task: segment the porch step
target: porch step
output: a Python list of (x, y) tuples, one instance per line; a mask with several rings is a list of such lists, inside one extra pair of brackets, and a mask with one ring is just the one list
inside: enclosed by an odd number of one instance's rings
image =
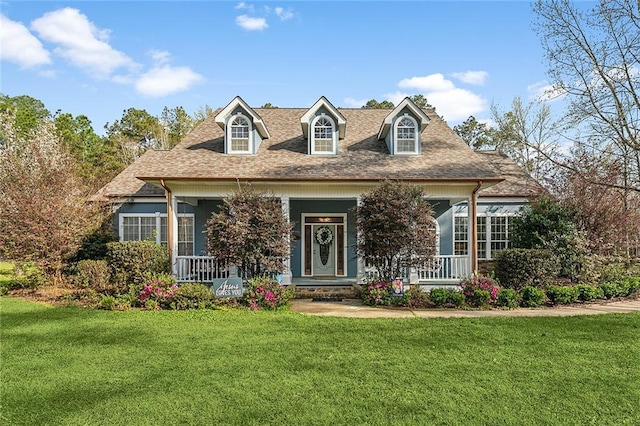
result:
[(324, 285), (320, 286), (304, 285), (295, 285), (295, 291), (294, 298), (299, 299), (330, 299), (353, 298), (357, 297), (354, 285), (338, 285), (334, 286)]

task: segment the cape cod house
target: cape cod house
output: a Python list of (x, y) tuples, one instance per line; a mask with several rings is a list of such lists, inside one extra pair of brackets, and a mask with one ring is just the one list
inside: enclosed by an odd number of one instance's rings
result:
[[(371, 271), (357, 258), (354, 248), (357, 237), (353, 210), (363, 193), (373, 188), (383, 179), (396, 179), (422, 186), (434, 210), (438, 237), (437, 258), (427, 266), (406, 272), (411, 283), (434, 284), (451, 283), (477, 270), (479, 260), (492, 258), (494, 252), (509, 245), (508, 221), (541, 187), (507, 157), (495, 152), (473, 152), (432, 109), (419, 109), (408, 97), (392, 110), (335, 108), (324, 96), (309, 108), (252, 108), (238, 96), (225, 107), (216, 111), (170, 151), (149, 151), (100, 190), (98, 196), (113, 203), (115, 213), (114, 224), (122, 241), (153, 239), (168, 246), (177, 280), (203, 282), (233, 274), (233, 267), (208, 256), (203, 229), (210, 215), (240, 184), (249, 183), (258, 190), (270, 190), (281, 199), (283, 212), (294, 225), (288, 269), (281, 277), (283, 284), (329, 284), (362, 282)], [(331, 240), (328, 252), (321, 253), (318, 235)]]

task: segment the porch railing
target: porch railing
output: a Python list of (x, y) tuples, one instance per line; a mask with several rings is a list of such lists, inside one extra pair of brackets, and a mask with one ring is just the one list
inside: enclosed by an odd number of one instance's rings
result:
[[(449, 283), (456, 282), (466, 277), (471, 275), (471, 262), (469, 256), (463, 255), (438, 255), (423, 265), (416, 268), (412, 271), (407, 268), (404, 274), (405, 282), (411, 282), (411, 278), (417, 279), (418, 283)], [(365, 269), (365, 280), (374, 280), (380, 276), (375, 268), (367, 266)]]
[(193, 282), (202, 283), (211, 282), (215, 279), (223, 278), (227, 278), (235, 275), (235, 267), (229, 267), (226, 261), (207, 256), (176, 256), (175, 271), (177, 282)]

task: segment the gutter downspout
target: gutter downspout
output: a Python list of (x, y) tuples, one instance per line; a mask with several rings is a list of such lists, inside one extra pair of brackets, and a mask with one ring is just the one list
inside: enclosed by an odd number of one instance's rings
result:
[(470, 227), (472, 239), (471, 248), (471, 260), (472, 272), (473, 276), (477, 276), (478, 270), (478, 260), (477, 251), (478, 247), (477, 224), (477, 194), (481, 187), (482, 187), (483, 181), (479, 180), (476, 186), (473, 190), (472, 193), (470, 209), (471, 209), (471, 222)]
[(168, 255), (172, 265), (174, 264), (173, 253), (173, 208), (172, 191), (166, 185), (164, 179), (160, 179), (160, 184), (165, 191), (165, 195), (167, 200), (167, 237)]

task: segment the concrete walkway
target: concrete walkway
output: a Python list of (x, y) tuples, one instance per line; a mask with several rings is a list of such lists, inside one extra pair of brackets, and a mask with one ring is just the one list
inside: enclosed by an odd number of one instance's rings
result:
[(610, 313), (627, 313), (640, 311), (640, 300), (595, 303), (580, 305), (537, 308), (520, 308), (509, 310), (494, 309), (490, 310), (471, 310), (437, 309), (412, 310), (408, 308), (374, 308), (363, 305), (361, 301), (356, 299), (346, 299), (341, 302), (315, 302), (310, 299), (293, 299), (291, 303), (291, 311), (312, 315), (341, 317), (364, 318), (410, 318), (414, 317), (425, 318), (501, 317), (533, 317), (546, 316), (550, 317), (605, 314)]

